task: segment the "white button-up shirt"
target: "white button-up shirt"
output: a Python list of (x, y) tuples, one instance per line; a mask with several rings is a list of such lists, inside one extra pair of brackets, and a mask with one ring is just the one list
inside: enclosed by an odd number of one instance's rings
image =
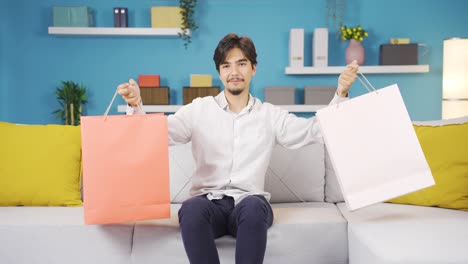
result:
[[(174, 114), (168, 116), (169, 145), (182, 144), (192, 141), (192, 151), (196, 166), (195, 172), (192, 176), (192, 186), (190, 192), (191, 196), (206, 195), (210, 199), (219, 199), (226, 195), (234, 198), (236, 204), (249, 195), (263, 195), (268, 201), (271, 195), (264, 191), (265, 176), (274, 144), (278, 144), (291, 149), (299, 148), (312, 143), (323, 143), (316, 117), (305, 119), (291, 114), (277, 106), (268, 103), (264, 103), (250, 95), (248, 105), (238, 113), (231, 112), (223, 91), (215, 97), (196, 98), (193, 102), (182, 107)], [(135, 108), (127, 107), (127, 114), (141, 113), (141, 108)], [(335, 95), (330, 105), (346, 99)]]

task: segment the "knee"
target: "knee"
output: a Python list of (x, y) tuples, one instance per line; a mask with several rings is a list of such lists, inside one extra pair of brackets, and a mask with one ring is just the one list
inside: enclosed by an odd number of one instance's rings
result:
[(247, 224), (249, 225), (261, 227), (270, 227), (272, 220), (272, 214), (270, 206), (266, 201), (261, 198), (257, 196), (250, 196), (245, 198), (239, 205), (238, 204), (240, 212), (237, 219), (239, 223)]
[(193, 197), (183, 202), (181, 207), (178, 212), (179, 222), (180, 225), (186, 225), (197, 224), (203, 221), (205, 221), (209, 218), (209, 214), (206, 209), (206, 206), (209, 201), (204, 197)]

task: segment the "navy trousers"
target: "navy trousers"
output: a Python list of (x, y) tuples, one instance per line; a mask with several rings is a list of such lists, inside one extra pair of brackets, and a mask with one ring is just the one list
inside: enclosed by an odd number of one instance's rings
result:
[(185, 249), (189, 260), (191, 264), (216, 264), (220, 263), (216, 246), (214, 240), (225, 235), (230, 235), (236, 238), (236, 251), (235, 256), (236, 264), (259, 264), (263, 263), (266, 248), (267, 238), (267, 231), (273, 222), (273, 213), (270, 205), (264, 197), (259, 195), (253, 195), (245, 198), (235, 207), (233, 198), (228, 196), (218, 200), (210, 200), (204, 196), (199, 196), (193, 197), (183, 202), (178, 214), (182, 237)]

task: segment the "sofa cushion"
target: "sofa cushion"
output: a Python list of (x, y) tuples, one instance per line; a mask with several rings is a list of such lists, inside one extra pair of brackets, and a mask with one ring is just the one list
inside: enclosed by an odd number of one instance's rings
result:
[[(347, 263), (347, 224), (334, 204), (316, 202), (312, 203), (297, 203), (273, 204), (274, 222), (268, 233), (268, 242), (264, 263), (331, 263), (342, 264)], [(181, 204), (173, 204), (171, 208), (171, 219), (157, 220), (138, 222), (135, 227), (132, 261), (140, 264), (159, 263), (184, 264), (188, 263), (179, 229), (177, 213)], [(234, 263), (235, 249), (235, 239), (229, 236), (224, 236), (216, 240), (221, 263)], [(153, 249), (157, 249), (165, 254), (155, 253)]]
[(0, 142), (0, 185), (3, 189), (0, 193), (0, 205), (32, 205), (36, 206), (51, 205), (57, 205), (74, 206), (82, 204), (80, 190), (81, 173), (80, 128), (74, 126), (52, 125), (29, 125), (1, 124), (0, 129), (1, 133)]
[(171, 146), (169, 149), (169, 166), (170, 178), (169, 176), (170, 184), (170, 195), (172, 203), (181, 203), (190, 197), (191, 179), (193, 173), (196, 165), (193, 158), (191, 148), (191, 143), (186, 144)]
[(317, 202), (311, 203), (273, 204), (274, 218), (274, 222), (268, 233), (268, 245), (264, 263), (332, 263), (341, 264), (348, 263), (347, 223), (334, 204)]
[(334, 169), (327, 149), (325, 145), (324, 150), (325, 148), (325, 186), (324, 190), (325, 194), (325, 201), (334, 203), (343, 202), (344, 198)]
[(454, 120), (451, 122), (445, 121), (439, 124), (433, 123), (419, 123), (414, 125), (416, 133), (436, 183), (434, 186), (390, 200), (389, 202), (396, 203), (429, 206), (435, 206), (447, 208), (468, 210), (468, 120), (468, 116), (465, 123), (457, 124), (458, 121)]
[(468, 263), (468, 252), (466, 248), (468, 244), (468, 212), (447, 209), (385, 203), (376, 204), (350, 213), (343, 202), (338, 207), (348, 222), (349, 263), (370, 264), (413, 264)]
[[(293, 150), (287, 149), (280, 146), (274, 147), (269, 166), (266, 173), (265, 182), (265, 191), (271, 193), (270, 203), (291, 202), (322, 202), (324, 199), (325, 166), (324, 157), (324, 149), (322, 144), (313, 144), (299, 149)], [(169, 151), (170, 163), (170, 181), (171, 201), (174, 203), (180, 203), (190, 197), (189, 193), (191, 186), (190, 180), (195, 167), (195, 163), (193, 159), (190, 143), (183, 145), (171, 146)]]
[(24, 207), (0, 207), (0, 263), (30, 264), (31, 263), (40, 264), (63, 263), (71, 264), (98, 263), (129, 264), (132, 242), (133, 224), (103, 225), (85, 226), (83, 220), (83, 207)]
[(299, 202), (324, 202), (325, 169), (324, 150), (323, 144), (313, 144), (294, 150), (285, 148), (278, 145), (274, 147), (268, 168), (266, 173), (265, 182), (265, 191), (271, 193), (270, 203)]

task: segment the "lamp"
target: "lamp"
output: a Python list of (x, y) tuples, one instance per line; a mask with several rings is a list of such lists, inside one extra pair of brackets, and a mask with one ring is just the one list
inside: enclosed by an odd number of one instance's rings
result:
[(442, 118), (447, 119), (465, 116), (468, 116), (468, 39), (456, 38), (452, 38), (450, 39), (444, 40), (443, 57), (443, 85), (442, 108)]

